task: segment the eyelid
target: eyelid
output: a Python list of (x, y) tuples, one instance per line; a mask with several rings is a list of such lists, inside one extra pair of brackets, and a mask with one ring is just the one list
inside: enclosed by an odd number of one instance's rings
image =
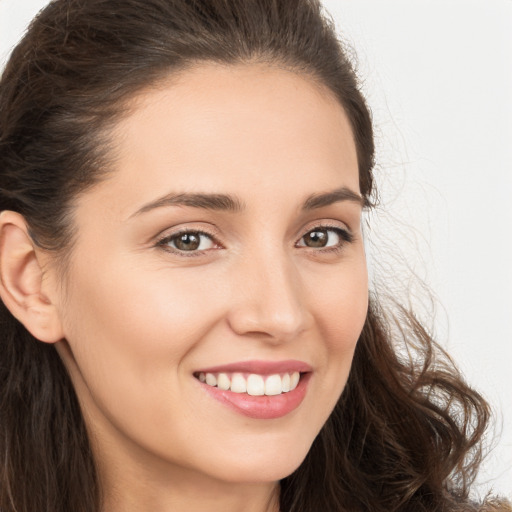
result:
[[(170, 232), (167, 230), (157, 236), (154, 245), (171, 253), (186, 257), (200, 256), (213, 250), (217, 250), (221, 248), (226, 248), (219, 242), (217, 234), (203, 228), (188, 227), (186, 226)], [(321, 221), (321, 220), (310, 224), (310, 226), (303, 229), (301, 235), (295, 243), (295, 247), (302, 247), (317, 252), (330, 252), (342, 249), (345, 244), (354, 242), (354, 236), (350, 228), (344, 223), (333, 221)], [(180, 236), (189, 233), (194, 233), (205, 236), (211, 239), (215, 247), (207, 249), (187, 251), (183, 251), (166, 245), (169, 241)], [(305, 245), (298, 245), (301, 240), (309, 233), (313, 231), (322, 229), (335, 231), (342, 240), (338, 245), (317, 248), (309, 247)]]
[(317, 229), (329, 229), (342, 231), (353, 237), (354, 234), (351, 228), (347, 224), (340, 221), (328, 220), (318, 220), (307, 225), (301, 230), (302, 234), (299, 236), (299, 240), (308, 233)]
[[(184, 227), (171, 232), (166, 231), (157, 236), (154, 245), (168, 252), (182, 256), (187, 257), (200, 256), (212, 250), (217, 250), (224, 247), (222, 245), (218, 240), (217, 235), (203, 228)], [(206, 236), (211, 239), (216, 247), (208, 249), (189, 251), (184, 251), (165, 245), (171, 240), (179, 237), (179, 236), (188, 233), (192, 233)]]
[[(316, 221), (312, 226), (305, 230), (297, 241), (295, 245), (312, 251), (316, 253), (336, 252), (341, 250), (348, 244), (355, 242), (355, 237), (351, 229), (345, 224), (338, 223), (335, 221)], [(301, 240), (309, 233), (310, 233), (316, 230), (330, 230), (336, 232), (341, 239), (340, 243), (336, 245), (316, 248), (310, 247), (306, 245), (298, 245)]]

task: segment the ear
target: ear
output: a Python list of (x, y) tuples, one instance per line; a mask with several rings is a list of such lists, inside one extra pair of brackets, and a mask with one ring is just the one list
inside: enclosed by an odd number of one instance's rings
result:
[(63, 332), (57, 309), (44, 290), (45, 284), (44, 273), (38, 258), (39, 249), (35, 245), (29, 235), (27, 225), (22, 215), (12, 211), (2, 211), (0, 215), (0, 297), (13, 316), (18, 319), (33, 336), (42, 342), (55, 343), (63, 338)]

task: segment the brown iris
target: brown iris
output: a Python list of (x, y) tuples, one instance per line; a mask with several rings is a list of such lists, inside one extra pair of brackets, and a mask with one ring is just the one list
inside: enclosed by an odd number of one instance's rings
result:
[(175, 237), (173, 241), (176, 248), (180, 250), (186, 251), (190, 251), (198, 249), (201, 241), (199, 233), (184, 233)]
[(322, 229), (318, 229), (308, 233), (303, 237), (305, 245), (309, 247), (325, 247), (327, 243), (328, 239), (328, 234), (327, 230)]

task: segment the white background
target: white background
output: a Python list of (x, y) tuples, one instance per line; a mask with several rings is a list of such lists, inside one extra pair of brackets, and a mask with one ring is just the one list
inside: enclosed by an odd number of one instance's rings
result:
[[(324, 0), (343, 37), (357, 52), (359, 73), (375, 119), (378, 150), (377, 180), (380, 188), (382, 205), (369, 218), (372, 228), (368, 233), (372, 276), (393, 295), (408, 291), (412, 301), (429, 313), (429, 304), (419, 284), (423, 280), (435, 294), (437, 306), (434, 329), (440, 341), (457, 360), (468, 380), (488, 398), (496, 412), (496, 441), (479, 478), (481, 493), (492, 486), (495, 492), (512, 497), (512, 142), (512, 0), (356, 0)], [(44, 0), (0, 0), (0, 67), (30, 19), (48, 1)]]

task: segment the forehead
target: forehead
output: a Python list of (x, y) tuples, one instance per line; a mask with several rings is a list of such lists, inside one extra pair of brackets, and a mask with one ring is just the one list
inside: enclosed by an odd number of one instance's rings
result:
[[(99, 187), (108, 196), (110, 187), (114, 196), (103, 200), (130, 210), (133, 204), (151, 200), (157, 192), (177, 191), (228, 192), (243, 196), (266, 190), (271, 194), (298, 186), (307, 192), (344, 186), (359, 192), (356, 150), (348, 120), (343, 109), (332, 93), (309, 77), (284, 69), (261, 64), (225, 65), (203, 64), (172, 77), (145, 91), (132, 100), (128, 113), (116, 126), (113, 137), (117, 158), (111, 178)], [(122, 198), (128, 199), (122, 206)]]

